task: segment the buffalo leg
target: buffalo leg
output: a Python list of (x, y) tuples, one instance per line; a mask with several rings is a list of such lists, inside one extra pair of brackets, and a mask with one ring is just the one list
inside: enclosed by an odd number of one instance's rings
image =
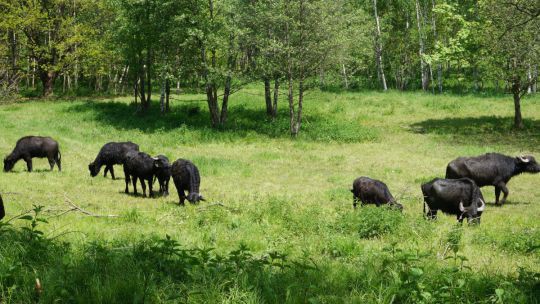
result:
[(179, 190), (178, 192), (179, 196), (179, 204), (183, 206), (186, 204), (184, 203), (186, 198), (185, 193), (183, 190)]
[(509, 194), (509, 191), (507, 187), (506, 188), (506, 184), (502, 183), (498, 185), (504, 194), (502, 201), (501, 200), (500, 205), (503, 205), (506, 201)]
[(139, 178), (143, 192), (143, 197), (146, 197), (146, 187), (145, 180), (143, 178)]
[(29, 157), (28, 158), (24, 158), (25, 163), (26, 161), (27, 166), (27, 170), (28, 172), (32, 172), (33, 167), (32, 163), (32, 159)]
[(114, 170), (114, 166), (112, 165), (110, 165), (109, 170), (111, 174), (112, 179), (115, 180)]
[(61, 156), (59, 156), (59, 152), (54, 158), (58, 168), (60, 172), (62, 171), (61, 162)]
[(169, 187), (169, 180), (166, 180), (164, 184), (164, 190), (163, 188), (164, 196), (168, 196), (169, 195), (168, 191)]
[(181, 183), (180, 181), (175, 178), (173, 181), (177, 190), (177, 191), (179, 198), (179, 205), (184, 206), (185, 196), (184, 190), (182, 190)]
[(354, 198), (353, 201), (353, 208), (356, 208), (358, 204), (358, 200), (359, 202), (358, 198)]
[(56, 162), (54, 158), (55, 157), (50, 157), (49, 155), (48, 160), (50, 167), (50, 171), (52, 171)]
[(497, 186), (495, 186), (495, 204), (497, 205), (499, 204), (499, 200), (501, 191), (501, 188)]
[(153, 193), (153, 189), (152, 178), (150, 178), (149, 180), (148, 178), (149, 193), (149, 197), (153, 197), (154, 196)]
[(130, 182), (130, 178), (128, 174), (125, 174), (125, 183), (126, 185), (125, 189), (125, 193), (129, 193), (128, 186)]
[(104, 172), (104, 177), (108, 176), (107, 175), (108, 170), (109, 172), (109, 165), (106, 165)]
[(134, 194), (136, 195), (137, 193), (137, 189), (136, 185), (137, 181), (137, 177), (135, 176), (132, 177), (132, 182), (134, 190)]
[(436, 220), (437, 218), (437, 211), (435, 210), (428, 210), (427, 215), (428, 219), (432, 220)]

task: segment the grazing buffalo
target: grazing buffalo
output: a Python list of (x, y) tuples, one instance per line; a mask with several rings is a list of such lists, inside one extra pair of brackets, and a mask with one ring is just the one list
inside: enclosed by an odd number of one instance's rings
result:
[(511, 157), (496, 153), (489, 153), (476, 157), (460, 157), (450, 162), (447, 167), (446, 174), (446, 178), (454, 179), (466, 177), (472, 179), (479, 187), (490, 186), (494, 186), (495, 190), (496, 204), (499, 205), (499, 199), (501, 191), (505, 194), (500, 204), (504, 204), (508, 196), (509, 192), (506, 185), (513, 176), (523, 173), (540, 173), (540, 166), (533, 156), (525, 156)]
[(0, 220), (4, 218), (5, 216), (5, 212), (4, 205), (1, 194), (0, 196)]
[(390, 192), (386, 184), (378, 180), (372, 179), (368, 177), (360, 177), (355, 179), (353, 183), (353, 188), (351, 191), (353, 194), (353, 206), (355, 209), (359, 201), (361, 202), (361, 207), (365, 204), (374, 204), (378, 207), (385, 204), (395, 207), (402, 211), (403, 206), (396, 201)]
[(49, 137), (33, 136), (27, 136), (18, 140), (14, 149), (4, 160), (4, 172), (10, 172), (18, 160), (22, 159), (26, 162), (28, 171), (31, 172), (33, 168), (32, 165), (32, 157), (42, 158), (47, 157), (50, 165), (50, 170), (52, 171), (55, 164), (56, 164), (60, 172), (61, 170), (61, 155), (58, 142)]
[(171, 166), (167, 157), (163, 155), (159, 155), (155, 157), (159, 159), (162, 161), (163, 167), (160, 167), (155, 174), (154, 183), (157, 177), (157, 179), (159, 183), (159, 190), (164, 196), (168, 196), (169, 192), (168, 193), (170, 179), (171, 177)]
[(113, 165), (118, 164), (123, 164), (126, 156), (127, 152), (132, 151), (139, 151), (139, 147), (137, 144), (130, 142), (109, 142), (102, 147), (94, 161), (88, 165), (91, 177), (97, 176), (102, 166), (105, 165), (104, 177), (107, 177), (107, 172), (110, 172), (113, 180), (115, 179)]
[(186, 198), (185, 191), (188, 191), (187, 199), (190, 203), (194, 204), (200, 201), (206, 201), (199, 193), (200, 181), (200, 175), (198, 169), (191, 161), (182, 159), (178, 159), (172, 164), (171, 172), (175, 186), (176, 186), (179, 198), (179, 204), (183, 205)]
[(454, 179), (443, 179), (437, 178), (421, 186), (424, 197), (424, 213), (426, 205), (428, 206), (427, 217), (431, 219), (435, 219), (437, 215), (437, 211), (440, 210), (444, 213), (458, 216), (457, 219), (460, 223), (466, 217), (468, 222), (474, 220), (479, 223), (481, 215), (485, 207), (483, 196), (479, 188), (474, 181), (468, 178)]
[(145, 153), (136, 151), (129, 151), (126, 155), (125, 161), (123, 166), (124, 170), (126, 187), (125, 188), (125, 193), (129, 193), (128, 186), (131, 179), (135, 194), (137, 194), (136, 182), (139, 178), (143, 191), (143, 196), (146, 196), (146, 188), (145, 181), (148, 181), (149, 191), (149, 196), (153, 197), (152, 183), (155, 174), (164, 166), (163, 161), (158, 158), (154, 158)]

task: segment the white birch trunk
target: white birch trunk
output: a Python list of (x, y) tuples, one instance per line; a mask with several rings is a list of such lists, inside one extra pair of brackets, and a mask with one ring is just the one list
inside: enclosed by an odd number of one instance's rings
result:
[(387, 89), (387, 85), (385, 76), (384, 72), (382, 52), (383, 50), (381, 33), (379, 17), (377, 11), (377, 0), (373, 0), (374, 16), (375, 16), (376, 24), (376, 59), (378, 70), (378, 74), (382, 83), (383, 89), (385, 92)]

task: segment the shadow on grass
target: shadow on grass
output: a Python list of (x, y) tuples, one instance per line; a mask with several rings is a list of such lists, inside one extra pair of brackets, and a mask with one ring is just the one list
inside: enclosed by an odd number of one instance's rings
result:
[[(158, 105), (153, 104), (147, 113), (140, 113), (135, 105), (119, 102), (94, 102), (90, 101), (69, 106), (66, 112), (75, 113), (81, 113), (89, 115), (100, 125), (107, 125), (126, 130), (137, 130), (147, 133), (152, 133), (160, 131), (180, 130), (196, 133), (194, 140), (209, 141), (224, 141), (250, 137), (254, 135), (269, 138), (290, 138), (288, 112), (284, 107), (279, 111), (277, 120), (273, 121), (267, 117), (264, 109), (257, 109), (249, 108), (243, 105), (235, 105), (230, 107), (227, 125), (212, 129), (210, 122), (210, 116), (206, 106), (197, 102), (186, 102), (185, 104), (172, 106), (171, 112), (164, 115), (160, 113)], [(321, 113), (305, 113), (299, 139), (315, 141), (357, 142), (373, 140), (378, 137), (377, 131), (351, 122), (327, 117)]]
[(470, 117), (430, 119), (410, 125), (410, 130), (415, 133), (422, 134), (432, 134), (441, 136), (442, 139), (453, 143), (460, 144), (476, 145), (480, 146), (485, 145), (507, 145), (522, 149), (537, 149), (540, 143), (540, 120), (524, 119), (525, 129), (521, 130), (516, 130), (512, 128), (513, 122), (513, 117), (483, 116), (479, 117)]

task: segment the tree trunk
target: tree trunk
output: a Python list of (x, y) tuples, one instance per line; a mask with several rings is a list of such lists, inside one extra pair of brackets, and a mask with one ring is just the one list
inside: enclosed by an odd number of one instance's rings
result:
[(293, 83), (292, 74), (288, 72), (288, 95), (290, 123), (290, 131), (293, 136), (294, 134), (294, 128), (293, 130), (295, 115), (294, 104), (293, 87)]
[(346, 69), (345, 64), (342, 64), (342, 73), (344, 81), (345, 89), (349, 90), (349, 85)]
[(415, 1), (416, 6), (417, 24), (418, 28), (419, 44), (419, 53), (421, 70), (421, 74), (422, 90), (427, 91), (428, 89), (429, 84), (429, 80), (426, 69), (426, 65), (423, 56), (424, 58), (424, 44), (422, 30), (421, 21), (420, 8), (418, 0)]
[(165, 97), (166, 95), (165, 110), (166, 112), (170, 112), (170, 102), (169, 104), (170, 96), (170, 79), (167, 78), (166, 80), (165, 87)]
[(529, 94), (531, 94), (533, 90), (532, 91), (533, 85), (533, 79), (531, 66), (530, 64), (528, 65), (527, 76), (528, 83), (527, 92)]
[(534, 65), (534, 75), (532, 87), (532, 91), (533, 93), (537, 93), (538, 76), (538, 65)]
[(231, 76), (230, 74), (226, 76), (224, 92), (221, 109), (220, 124), (223, 125), (226, 123), (228, 115), (228, 102), (231, 90)]
[(271, 88), (270, 79), (267, 77), (265, 77), (264, 80), (265, 94), (266, 112), (267, 116), (272, 117), (273, 113), (272, 104), (271, 92)]
[(303, 110), (303, 99), (304, 87), (303, 85), (304, 81), (302, 78), (299, 82), (298, 97), (298, 106), (296, 112), (296, 118), (294, 123), (292, 135), (295, 137), (297, 137), (299, 133), (301, 127)]
[(384, 71), (382, 54), (383, 50), (381, 32), (379, 19), (377, 11), (377, 0), (373, 0), (374, 14), (376, 22), (376, 60), (378, 71), (378, 75), (383, 87), (383, 90), (386, 91), (387, 89), (387, 85), (385, 76)]
[[(437, 30), (436, 25), (436, 20), (434, 10), (435, 12), (435, 0), (432, 0), (432, 25), (434, 38), (434, 42), (435, 44), (438, 40)], [(442, 66), (440, 62), (437, 62), (437, 78), (438, 90), (441, 95), (442, 93)]]
[(514, 103), (515, 112), (514, 123), (514, 127), (517, 129), (523, 129), (524, 127), (522, 119), (521, 108), (520, 101), (521, 103), (521, 87), (520, 78), (518, 77), (514, 77), (512, 85), (512, 91)]
[(46, 97), (53, 93), (54, 85), (54, 81), (56, 77), (56, 73), (53, 71), (41, 71), (40, 73), (40, 77), (43, 87), (43, 91), (42, 93), (43, 97)]
[(276, 77), (274, 84), (274, 90), (273, 94), (274, 96), (272, 110), (272, 117), (274, 120), (277, 116), (278, 105), (279, 89), (279, 78)]
[(161, 85), (160, 96), (160, 110), (162, 114), (165, 112), (165, 79), (162, 79)]

